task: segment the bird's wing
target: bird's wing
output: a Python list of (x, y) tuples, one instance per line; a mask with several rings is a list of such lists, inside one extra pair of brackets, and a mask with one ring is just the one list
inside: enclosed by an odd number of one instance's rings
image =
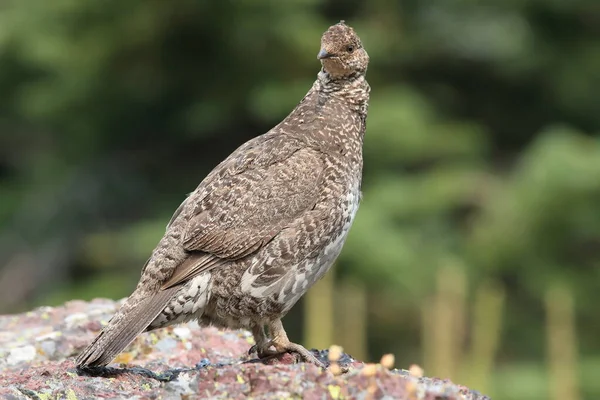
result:
[(170, 278), (162, 284), (162, 289), (170, 288), (189, 280), (201, 273), (233, 260), (242, 258), (255, 252), (282, 230), (305, 212), (313, 208), (318, 201), (319, 191), (325, 166), (322, 153), (303, 146), (300, 142), (281, 136), (274, 136), (248, 145), (243, 151), (238, 150), (211, 173), (192, 195), (186, 200), (193, 209), (184, 229), (183, 246), (190, 253), (190, 257), (176, 267)]

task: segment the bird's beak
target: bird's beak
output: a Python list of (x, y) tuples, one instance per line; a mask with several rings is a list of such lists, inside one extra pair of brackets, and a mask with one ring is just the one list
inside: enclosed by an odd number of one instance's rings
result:
[(332, 57), (334, 55), (332, 54), (327, 52), (325, 49), (321, 49), (317, 57), (319, 60)]

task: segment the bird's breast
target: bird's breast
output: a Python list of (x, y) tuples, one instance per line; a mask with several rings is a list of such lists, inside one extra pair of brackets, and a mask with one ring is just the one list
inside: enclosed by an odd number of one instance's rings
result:
[(360, 191), (360, 180), (358, 179), (353, 181), (349, 188), (341, 197), (340, 208), (336, 213), (339, 221), (328, 241), (314, 259), (310, 267), (296, 268), (300, 273), (296, 275), (296, 281), (288, 293), (281, 292), (281, 296), (290, 308), (299, 298), (303, 294), (313, 285), (325, 275), (340, 254), (355, 217), (358, 210), (361, 196)]
[(323, 260), (323, 264), (332, 264), (340, 253), (358, 210), (361, 196), (360, 189), (360, 182), (356, 181), (346, 193), (341, 204), (341, 217), (339, 233), (329, 244), (325, 246), (322, 256)]

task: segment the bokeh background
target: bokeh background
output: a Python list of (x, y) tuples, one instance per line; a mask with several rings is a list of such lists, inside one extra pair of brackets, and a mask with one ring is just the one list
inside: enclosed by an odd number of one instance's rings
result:
[(376, 362), (383, 353), (395, 353), (397, 367), (420, 364), (428, 375), (446, 376), (498, 399), (596, 399), (600, 397), (600, 8), (598, 0), (368, 0), (222, 1), (102, 0), (6, 0), (0, 4), (0, 313), (16, 313), (41, 305), (58, 305), (70, 299), (121, 298), (131, 293), (143, 265), (176, 207), (218, 162), (245, 141), (270, 129), (296, 105), (317, 77), (320, 34), (341, 18), (356, 28), (372, 59), (367, 78), (373, 88), (364, 148), (364, 198), (349, 239), (335, 269), (284, 320), (292, 338), (309, 346), (326, 347), (336, 342), (356, 357)]

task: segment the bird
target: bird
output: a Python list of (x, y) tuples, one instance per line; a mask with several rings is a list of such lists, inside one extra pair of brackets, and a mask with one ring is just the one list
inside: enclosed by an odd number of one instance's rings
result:
[(330, 268), (340, 253), (357, 211), (362, 194), (363, 147), (370, 91), (366, 76), (369, 57), (356, 31), (342, 20), (331, 26), (323, 33), (317, 57), (321, 64), (315, 83), (290, 114), (269, 131), (244, 143), (210, 172), (194, 191), (185, 198), (168, 223), (164, 234), (143, 267), (138, 285), (100, 333), (77, 357), (76, 364), (80, 370), (106, 366), (141, 333), (195, 319), (201, 326), (215, 326), (221, 329), (246, 329), (252, 333), (255, 344), (248, 350), (262, 359), (290, 352), (300, 361), (325, 367), (308, 349), (289, 340), (281, 320), (294, 305)]

